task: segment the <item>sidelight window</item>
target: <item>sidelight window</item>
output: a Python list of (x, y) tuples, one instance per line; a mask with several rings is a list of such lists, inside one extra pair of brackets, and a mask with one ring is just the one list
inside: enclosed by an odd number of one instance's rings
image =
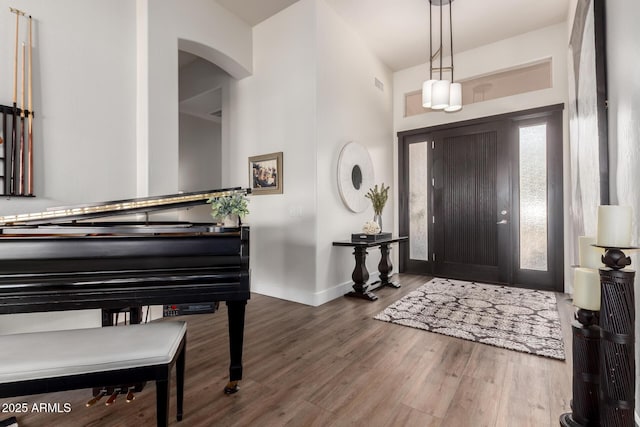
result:
[(427, 166), (428, 144), (426, 141), (409, 145), (409, 213), (410, 217), (409, 226), (409, 235), (410, 259), (428, 261), (428, 205), (429, 187), (431, 181), (428, 176)]
[(547, 215), (548, 211), (547, 200), (547, 124), (519, 127), (519, 199), (520, 243), (520, 269), (547, 271), (548, 224)]

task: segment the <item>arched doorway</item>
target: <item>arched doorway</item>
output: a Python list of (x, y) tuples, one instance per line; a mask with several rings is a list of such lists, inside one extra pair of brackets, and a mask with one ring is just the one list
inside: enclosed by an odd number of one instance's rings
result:
[[(179, 50), (179, 144), (178, 187), (180, 191), (185, 192), (222, 188), (222, 139), (223, 91), (227, 90), (231, 76), (218, 66), (199, 56)], [(181, 219), (192, 221), (210, 221), (207, 205), (181, 212)]]

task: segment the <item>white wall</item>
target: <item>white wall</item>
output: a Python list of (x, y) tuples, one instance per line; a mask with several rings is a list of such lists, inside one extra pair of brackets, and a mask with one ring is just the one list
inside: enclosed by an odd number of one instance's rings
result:
[(138, 0), (139, 9), (138, 20), (139, 27), (148, 26), (148, 32), (138, 35), (138, 50), (139, 56), (148, 58), (147, 68), (144, 73), (138, 73), (138, 86), (147, 89), (139, 93), (138, 120), (146, 129), (138, 134), (138, 152), (143, 154), (138, 160), (137, 169), (143, 173), (138, 176), (138, 195), (147, 195), (173, 193), (178, 190), (178, 106), (178, 48), (191, 52), (216, 64), (235, 77), (243, 77), (249, 74), (252, 68), (252, 31), (248, 25), (215, 2), (204, 0), (186, 0), (178, 2), (170, 0)]
[(212, 89), (217, 89), (227, 84), (229, 78), (229, 74), (207, 60), (198, 59), (193, 62), (180, 68), (179, 73), (179, 101), (181, 102), (197, 96)]
[(248, 157), (276, 152), (283, 152), (283, 195), (255, 195), (251, 197), (247, 221), (251, 226), (251, 245), (252, 291), (299, 302), (311, 303), (315, 289), (316, 201), (316, 142), (317, 138), (316, 97), (316, 25), (314, 0), (302, 0), (253, 28), (254, 70), (252, 77), (230, 83), (230, 106), (222, 109), (229, 112), (231, 135), (229, 144), (223, 147), (223, 156), (236, 166), (223, 175), (223, 186), (249, 185)]
[[(9, 7), (17, 7), (33, 16), (33, 108), (36, 114), (34, 122), (34, 189), (37, 199), (29, 200), (15, 198), (2, 200), (0, 214), (40, 208), (51, 203), (75, 203), (134, 196), (135, 187), (135, 42), (135, 5), (126, 0), (107, 2), (96, 0), (83, 1), (61, 0), (55, 3), (41, 0), (26, 0), (19, 2), (0, 0), (0, 6), (4, 12), (0, 16), (0, 57), (5, 59), (0, 75), (0, 104), (11, 105), (13, 95), (13, 69), (15, 30), (15, 15), (8, 12)], [(27, 19), (20, 19), (20, 41), (27, 41)], [(18, 104), (20, 104), (21, 80), (18, 91)]]
[[(211, 62), (199, 58), (179, 68), (179, 178), (178, 189), (183, 192), (216, 189), (222, 188), (222, 132), (220, 119), (211, 117), (211, 113), (222, 109), (220, 92), (228, 86), (230, 75)], [(212, 220), (209, 205), (201, 205), (178, 211), (178, 220), (208, 222)]]
[[(337, 188), (337, 159), (341, 148), (348, 141), (358, 141), (370, 149), (378, 179), (391, 184), (391, 74), (371, 53), (362, 40), (321, 0), (302, 0), (254, 27), (254, 72), (251, 77), (232, 83), (230, 90), (231, 143), (226, 149), (232, 164), (243, 164), (237, 170), (229, 171), (227, 185), (248, 182), (247, 157), (281, 151), (284, 157), (284, 193), (280, 195), (251, 196), (249, 221), (252, 228), (252, 291), (313, 305), (318, 305), (343, 294), (350, 288), (354, 262), (351, 249), (332, 247), (332, 241), (348, 239), (351, 233), (360, 230), (364, 222), (372, 217), (372, 211), (355, 216), (341, 203)], [(374, 85), (374, 76), (386, 84), (386, 92), (380, 92)], [(393, 224), (393, 212), (390, 206), (385, 212), (386, 224)], [(371, 272), (377, 271), (377, 262), (372, 255), (368, 265)]]
[(180, 145), (179, 149), (180, 157), (180, 166), (179, 187), (180, 191), (196, 191), (213, 189), (221, 187), (221, 174), (220, 170), (221, 160), (221, 147), (220, 124), (186, 114), (180, 114)]
[[(353, 248), (331, 246), (333, 241), (348, 240), (351, 234), (359, 232), (365, 222), (373, 218), (373, 211), (370, 207), (364, 213), (354, 213), (347, 209), (339, 196), (337, 180), (337, 164), (340, 151), (347, 142), (354, 141), (364, 145), (371, 155), (374, 167), (374, 183), (391, 185), (391, 197), (396, 192), (396, 187), (393, 180), (392, 73), (370, 50), (362, 39), (323, 1), (318, 1), (317, 6), (318, 15), (317, 46), (318, 57), (317, 106), (318, 129), (317, 134), (317, 253), (316, 290), (315, 303), (319, 304), (342, 295), (351, 289), (351, 275), (354, 265)], [(368, 251), (367, 268), (373, 279), (376, 275), (380, 254), (376, 247)], [(395, 219), (395, 212), (390, 201), (383, 212), (383, 225), (386, 231), (392, 231)], [(376, 78), (384, 84), (383, 92), (374, 85)], [(392, 253), (397, 260), (397, 251), (394, 247)]]
[[(637, 187), (640, 182), (640, 144), (640, 83), (638, 79), (640, 72), (640, 26), (640, 3), (636, 0), (621, 0), (606, 3), (606, 29), (608, 110), (611, 204), (632, 205), (634, 212), (633, 239), (632, 243), (638, 245), (640, 240), (640, 191)], [(640, 371), (636, 370), (636, 423), (640, 423), (638, 412), (640, 405)], [(636, 367), (639, 363), (640, 347), (640, 316), (636, 315)], [(639, 280), (636, 272), (635, 295), (635, 313), (640, 313)], [(637, 272), (640, 259), (636, 252), (631, 254), (632, 266)]]
[[(206, 190), (222, 188), (221, 179), (221, 167), (222, 163), (221, 152), (221, 127), (219, 123), (186, 114), (181, 113), (179, 132), (180, 136), (179, 147), (179, 190), (185, 192)], [(184, 221), (195, 221), (210, 222), (212, 219), (210, 215), (210, 205), (201, 205), (179, 212), (179, 220)]]
[[(568, 102), (567, 39), (566, 22), (524, 34), (475, 49), (455, 54), (456, 78), (461, 80), (533, 62), (546, 58), (552, 58), (552, 88), (466, 105), (457, 113), (432, 112), (404, 118), (404, 98), (406, 93), (419, 90), (428, 73), (428, 63), (394, 73), (394, 128), (395, 132), (456, 122), (561, 103), (565, 104), (563, 115), (564, 141), (564, 206), (565, 210), (564, 229), (568, 229), (568, 210), (569, 184), (567, 102)], [(565, 289), (570, 290), (571, 271), (569, 258), (570, 242), (565, 237)], [(397, 180), (397, 142), (394, 147), (394, 175)], [(397, 196), (394, 201), (397, 210)], [(442, 62), (447, 63), (447, 57)]]
[[(15, 15), (8, 12), (9, 7), (16, 7), (33, 16), (33, 109), (36, 113), (34, 124), (34, 198), (0, 198), (0, 214), (38, 212), (50, 206), (135, 197), (136, 165), (135, 138), (136, 131), (135, 110), (136, 31), (135, 4), (128, 0), (88, 0), (80, 2), (73, 0), (46, 1), (42, 0), (27, 0), (17, 1), (0, 0), (0, 56), (5, 61), (0, 73), (0, 104), (11, 105), (13, 94), (13, 67), (15, 32)], [(63, 313), (29, 314), (14, 316), (0, 316), (0, 333), (21, 330), (35, 330), (49, 327), (62, 328), (81, 324), (92, 326), (100, 323), (99, 311), (81, 311), (71, 315)], [(27, 19), (20, 20), (20, 41), (27, 41)], [(20, 82), (18, 92), (20, 105)]]

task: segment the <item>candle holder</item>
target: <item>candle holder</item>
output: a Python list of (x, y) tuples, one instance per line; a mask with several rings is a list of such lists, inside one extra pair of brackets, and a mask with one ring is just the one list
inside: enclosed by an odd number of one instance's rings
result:
[(572, 325), (573, 337), (572, 343), (573, 365), (573, 376), (571, 408), (572, 412), (560, 415), (560, 426), (565, 427), (586, 427), (599, 425), (599, 363), (600, 341), (600, 329), (598, 325), (599, 312), (578, 308)]
[(607, 266), (599, 269), (601, 287), (600, 338), (600, 425), (606, 427), (612, 426), (621, 427), (634, 427), (635, 391), (635, 365), (634, 354), (635, 328), (634, 283), (635, 271), (623, 268), (631, 264), (631, 260), (622, 250), (634, 250), (638, 247), (612, 247), (593, 245), (606, 249), (601, 261)]

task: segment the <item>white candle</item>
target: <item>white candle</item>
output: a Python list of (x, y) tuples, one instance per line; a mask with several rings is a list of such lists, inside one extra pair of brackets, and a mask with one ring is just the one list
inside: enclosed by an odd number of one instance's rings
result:
[(601, 246), (622, 248), (631, 246), (632, 220), (632, 208), (628, 206), (606, 205), (598, 207), (598, 221), (597, 244)]
[(576, 307), (588, 310), (596, 311), (600, 311), (600, 280), (598, 271), (596, 270), (585, 268), (576, 268), (574, 272), (574, 284), (573, 303)]
[(601, 261), (601, 257), (604, 253), (604, 249), (591, 246), (596, 243), (595, 237), (589, 236), (579, 236), (579, 266), (587, 268), (597, 269), (605, 266)]

